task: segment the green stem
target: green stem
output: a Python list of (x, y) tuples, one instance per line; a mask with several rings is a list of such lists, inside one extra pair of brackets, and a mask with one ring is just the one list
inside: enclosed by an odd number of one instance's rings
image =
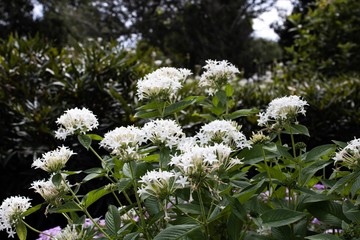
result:
[(271, 175), (269, 170), (268, 163), (263, 146), (261, 146), (263, 158), (264, 160), (265, 169), (267, 173), (269, 180), (270, 187), (269, 188), (269, 197), (271, 197), (274, 192), (276, 198), (279, 202), (279, 204), (283, 207), (282, 203), (281, 202), (278, 198), (276, 192), (273, 188), (274, 188)]
[(132, 178), (133, 186), (134, 193), (138, 207), (138, 211), (142, 228), (146, 239), (152, 239), (148, 236), (149, 234), (147, 230), (144, 215), (142, 209), (142, 207), (139, 195), (137, 191), (137, 189), (136, 176), (135, 176), (131, 162), (128, 163), (130, 168)]
[(98, 229), (101, 233), (103, 233), (106, 238), (111, 239), (112, 239), (103, 229), (98, 223), (99, 222), (95, 221), (87, 210), (86, 207), (83, 206), (80, 200), (76, 195), (75, 193), (68, 184), (64, 178), (61, 174), (62, 180), (71, 194), (74, 198), (75, 202), (74, 202), (85, 214), (92, 222)]
[(290, 126), (290, 133), (292, 145), (293, 153), (294, 160), (296, 157), (296, 153), (295, 144), (294, 137)]
[(45, 235), (50, 238), (53, 239), (54, 239), (54, 236), (51, 235), (43, 232), (37, 229), (36, 229), (30, 225), (25, 222), (26, 221), (21, 220), (24, 225), (31, 230), (37, 233)]
[(206, 214), (203, 201), (202, 198), (200, 189), (198, 189), (197, 193), (199, 200), (200, 207), (201, 211), (202, 217), (203, 222), (202, 223), (204, 227), (206, 238), (207, 239), (209, 239), (210, 235), (209, 237), (209, 232), (207, 220)]

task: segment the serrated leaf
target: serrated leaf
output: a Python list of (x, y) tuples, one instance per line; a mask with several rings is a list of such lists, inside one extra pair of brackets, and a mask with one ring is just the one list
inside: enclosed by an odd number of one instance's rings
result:
[(83, 134), (79, 134), (78, 137), (78, 139), (81, 145), (88, 150), (92, 142), (92, 139), (87, 135)]
[(86, 208), (88, 207), (98, 200), (102, 197), (110, 193), (112, 191), (110, 191), (104, 187), (97, 189), (91, 191), (86, 194), (82, 200), (83, 204)]
[(194, 231), (199, 228), (199, 225), (191, 224), (185, 224), (183, 225), (177, 225), (168, 227), (162, 231), (156, 236), (155, 236), (154, 240), (176, 240), (186, 236), (188, 234), (193, 231)]
[(16, 224), (16, 230), (17, 236), (18, 236), (20, 240), (26, 240), (27, 236), (27, 229), (25, 225), (22, 221), (18, 221)]
[(278, 227), (287, 225), (298, 221), (307, 216), (306, 215), (306, 214), (302, 212), (299, 212), (287, 209), (274, 209), (267, 211), (263, 214), (261, 216), (263, 223), (264, 224), (271, 227)]

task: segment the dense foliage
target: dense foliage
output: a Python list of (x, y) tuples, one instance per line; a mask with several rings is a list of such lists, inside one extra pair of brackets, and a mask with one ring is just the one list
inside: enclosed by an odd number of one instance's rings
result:
[[(6, 230), (10, 237), (16, 233), (20, 240), (26, 240), (28, 230), (40, 233), (44, 239), (154, 239), (158, 240), (193, 239), (322, 239), (347, 240), (360, 238), (360, 211), (358, 207), (360, 202), (360, 139), (356, 138), (345, 142), (338, 141), (308, 149), (301, 139), (311, 134), (306, 126), (302, 124), (307, 108), (314, 106), (301, 97), (294, 95), (273, 99), (262, 110), (238, 108), (233, 102), (240, 88), (234, 88), (235, 84), (242, 84), (236, 76), (240, 71), (229, 62), (208, 60), (199, 79), (191, 79), (191, 70), (166, 67), (160, 68), (137, 81), (136, 95), (141, 102), (133, 117), (145, 120), (135, 126), (131, 125), (116, 127), (103, 135), (93, 134), (99, 123), (93, 112), (85, 108), (75, 108), (67, 110), (56, 119), (57, 127), (55, 137), (60, 140), (76, 140), (99, 161), (96, 166), (88, 169), (84, 165), (78, 170), (69, 168), (68, 162), (85, 160), (70, 148), (63, 146), (47, 152), (33, 161), (32, 167), (40, 169), (47, 173), (47, 179), (33, 181), (31, 188), (43, 198), (44, 202), (33, 206), (29, 197), (13, 196), (5, 199), (0, 207), (0, 230)], [(33, 227), (26, 219), (39, 210), (44, 210), (47, 216), (59, 215), (64, 217), (66, 225), (42, 232), (44, 226)], [(257, 116), (257, 131), (250, 136), (244, 135), (236, 119)], [(95, 214), (89, 209), (106, 196), (113, 200), (102, 214)], [(191, 133), (185, 133), (185, 129), (192, 129), (195, 125), (183, 124), (182, 120), (201, 117), (200, 127)], [(180, 90), (188, 81), (197, 85), (194, 89), (202, 96), (190, 90), (183, 97)], [(195, 107), (199, 112), (187, 116), (187, 109)], [(101, 154), (95, 149), (97, 145), (109, 151)], [(335, 165), (329, 175), (325, 171), (325, 167)], [(82, 191), (86, 183), (92, 183), (90, 190)]]
[[(360, 40), (360, 30), (359, 26), (360, 22), (360, 2), (356, 0), (337, 0), (333, 1), (316, 1), (316, 4), (303, 4), (302, 11), (295, 12), (287, 18), (290, 26), (288, 30), (283, 32), (283, 43), (285, 46), (286, 54), (294, 73), (289, 77), (294, 77), (298, 78), (302, 76), (310, 77), (315, 73), (319, 73), (328, 76), (337, 76), (343, 74), (350, 74), (359, 73), (360, 57), (359, 59), (360, 48), (359, 44)], [(294, 36), (289, 42), (289, 34)]]

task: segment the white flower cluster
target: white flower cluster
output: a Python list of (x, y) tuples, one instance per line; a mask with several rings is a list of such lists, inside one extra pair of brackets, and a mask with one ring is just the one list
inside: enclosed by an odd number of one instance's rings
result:
[(190, 70), (187, 69), (167, 67), (163, 67), (158, 69), (152, 73), (148, 74), (142, 79), (138, 81), (137, 86), (137, 94), (140, 100), (147, 98), (152, 98), (171, 99), (175, 97), (178, 91), (181, 87), (183, 82), (188, 76), (192, 74)]
[(200, 145), (206, 145), (216, 143), (223, 143), (237, 149), (249, 148), (251, 147), (244, 134), (240, 130), (240, 126), (236, 122), (227, 120), (216, 120), (202, 126), (200, 130), (196, 135), (196, 137), (200, 143)]
[(49, 180), (39, 180), (35, 181), (31, 184), (31, 188), (33, 188), (34, 189), (36, 193), (40, 194), (45, 200), (47, 202), (53, 205), (56, 205), (60, 203), (64, 194), (68, 192), (68, 188), (69, 184), (62, 181), (59, 186), (55, 186), (52, 180), (53, 175), (51, 175)]
[(58, 118), (56, 122), (60, 127), (55, 133), (55, 137), (59, 139), (65, 140), (67, 136), (69, 136), (78, 133), (85, 133), (94, 129), (98, 127), (99, 123), (95, 115), (89, 110), (85, 108), (80, 109), (76, 108), (68, 110), (62, 115)]
[(180, 173), (176, 172), (162, 171), (161, 169), (155, 170), (148, 172), (142, 176), (139, 182), (141, 185), (138, 191), (139, 195), (145, 200), (148, 196), (153, 196), (160, 199), (164, 199), (174, 192), (176, 189), (180, 189), (185, 187), (189, 185), (189, 182), (187, 181), (187, 177), (182, 176)]
[(335, 162), (343, 162), (348, 168), (353, 169), (354, 169), (360, 166), (360, 138), (355, 138), (355, 139), (349, 142), (348, 145), (339, 152), (337, 152), (334, 158)]
[(0, 207), (0, 231), (5, 230), (6, 230), (9, 236), (10, 237), (14, 237), (15, 232), (14, 229), (15, 228), (17, 223), (23, 219), (23, 213), (28, 210), (31, 206), (30, 199), (26, 197), (18, 196), (11, 196), (13, 197), (6, 198), (2, 203)]
[(203, 87), (207, 87), (206, 91), (210, 94), (208, 95), (214, 95), (215, 92), (220, 89), (224, 86), (231, 80), (235, 77), (235, 74), (239, 73), (239, 70), (232, 64), (225, 60), (221, 61), (211, 60), (206, 60), (206, 64), (203, 68), (205, 69), (205, 72), (201, 75), (199, 85)]
[(181, 140), (185, 135), (182, 130), (181, 126), (174, 121), (175, 120), (158, 119), (152, 121), (145, 124), (142, 129), (145, 135), (145, 139), (152, 142), (153, 144), (158, 145), (163, 145), (168, 147), (171, 148), (178, 145)]
[(305, 115), (306, 112), (304, 108), (308, 104), (305, 100), (301, 100), (299, 96), (293, 95), (292, 96), (288, 96), (280, 98), (276, 98), (269, 103), (268, 107), (265, 112), (259, 113), (259, 117), (258, 124), (260, 126), (264, 126), (268, 125), (271, 121), (280, 122), (296, 119), (297, 114), (301, 114)]
[(60, 146), (62, 147), (59, 147), (55, 150), (47, 152), (43, 154), (42, 153), (42, 157), (37, 159), (33, 162), (32, 167), (43, 169), (44, 171), (51, 172), (56, 172), (60, 170), (65, 167), (65, 165), (71, 156), (75, 154), (73, 151), (68, 148), (64, 146)]
[(119, 127), (105, 134), (103, 139), (100, 143), (100, 146), (108, 149), (113, 151), (110, 153), (120, 157), (125, 161), (130, 160), (137, 160), (141, 158), (141, 156), (138, 152), (140, 144), (145, 141), (144, 137), (144, 132), (139, 128), (132, 126), (126, 127)]
[(81, 235), (83, 234), (77, 232), (76, 227), (75, 225), (68, 225), (63, 229), (62, 229), (60, 233), (56, 234), (54, 238), (56, 240), (81, 240), (83, 239)]
[(178, 155), (172, 157), (169, 165), (177, 167), (184, 175), (189, 177), (193, 181), (197, 181), (205, 178), (208, 174), (213, 173), (219, 170), (227, 170), (236, 165), (242, 162), (238, 159), (229, 157), (232, 151), (230, 147), (223, 144), (216, 144), (212, 146), (194, 146), (190, 148)]

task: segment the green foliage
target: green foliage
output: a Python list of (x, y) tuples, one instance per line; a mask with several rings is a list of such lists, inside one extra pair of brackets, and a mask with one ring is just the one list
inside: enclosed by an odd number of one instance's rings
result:
[(308, 9), (302, 13), (294, 13), (288, 18), (292, 23), (295, 29), (291, 30), (298, 32), (292, 45), (286, 48), (287, 53), (292, 62), (293, 73), (292, 77), (299, 77), (303, 75), (309, 76), (314, 72), (318, 72), (327, 76), (335, 76), (340, 74), (359, 73), (360, 57), (359, 58), (360, 46), (360, 32), (358, 27), (360, 23), (359, 11), (360, 7), (360, 2), (356, 0), (337, 0), (333, 1), (318, 1), (313, 9)]
[[(0, 74), (1, 86), (0, 92), (1, 116), (1, 147), (2, 165), (11, 159), (5, 160), (6, 155), (9, 159), (14, 154), (19, 154), (21, 158), (35, 152), (50, 148), (55, 144), (52, 137), (53, 133), (51, 129), (60, 113), (75, 106), (85, 106), (97, 111), (99, 118), (103, 120), (98, 132), (102, 132), (115, 124), (124, 124), (133, 122), (131, 110), (128, 105), (134, 94), (133, 82), (139, 72), (136, 68), (134, 56), (122, 50), (114, 43), (104, 44), (91, 41), (86, 47), (79, 44), (75, 49), (71, 48), (57, 49), (50, 46), (37, 37), (28, 40), (11, 36), (7, 41), (2, 41), (0, 49), (0, 64), (2, 70)], [(118, 101), (121, 92), (122, 102)]]
[[(254, 142), (248, 147), (233, 146), (226, 138), (232, 138), (228, 131), (221, 134), (221, 125), (209, 141), (205, 136), (197, 135), (197, 139), (185, 138), (177, 139), (175, 135), (170, 135), (170, 140), (161, 140), (160, 136), (168, 134), (173, 130), (169, 127), (164, 127), (157, 133), (150, 136), (143, 132), (140, 140), (134, 140), (130, 133), (126, 133), (125, 140), (121, 134), (114, 140), (116, 147), (109, 146), (110, 154), (98, 154), (96, 150), (97, 141), (105, 139), (110, 135), (74, 133), (80, 145), (94, 154), (99, 161), (97, 167), (79, 171), (71, 171), (61, 170), (52, 176), (52, 183), (56, 188), (65, 183), (66, 194), (56, 205), (47, 204), (46, 213), (64, 215), (69, 225), (75, 224), (73, 229), (85, 239), (100, 235), (105, 239), (272, 239), (335, 239), (359, 237), (357, 226), (360, 218), (359, 204), (360, 182), (360, 163), (357, 158), (359, 149), (353, 149), (352, 167), (345, 161), (334, 157), (337, 152), (337, 144), (343, 147), (347, 144), (339, 142), (309, 148), (302, 142), (303, 138), (313, 138), (313, 133), (304, 123), (303, 118), (296, 119), (292, 116), (288, 119), (274, 120), (277, 124), (267, 125), (261, 129), (263, 141)], [(195, 92), (180, 93), (174, 101), (164, 100), (158, 98), (150, 99), (141, 107), (136, 108), (134, 101), (129, 105), (129, 109), (138, 110), (135, 116), (143, 118), (137, 124), (141, 126), (144, 120), (152, 121), (156, 118), (172, 119), (180, 126), (181, 122), (190, 123), (188, 136), (194, 136), (198, 131), (196, 124), (204, 125), (203, 121), (230, 119), (256, 121), (255, 115), (259, 111), (254, 109), (239, 109), (238, 105), (241, 94), (255, 85), (236, 87), (237, 80), (218, 87), (213, 95), (205, 96), (192, 95)], [(94, 218), (90, 210), (99, 200), (109, 196), (114, 201), (107, 204), (108, 208), (103, 216), (106, 224), (100, 224), (99, 219)], [(99, 188), (94, 186), (84, 194), (79, 192), (84, 184), (95, 183), (102, 177), (106, 178)], [(23, 239), (29, 226), (24, 219), (16, 227), (19, 234)], [(125, 158), (122, 152), (110, 152), (122, 148), (131, 153), (135, 151), (143, 157)], [(265, 82), (258, 89), (270, 89), (280, 82)], [(75, 176), (81, 179), (72, 185), (65, 180), (65, 176)], [(27, 217), (40, 209), (38, 205), (22, 215)], [(325, 173), (325, 167), (336, 164), (330, 175)], [(203, 149), (212, 149), (221, 145), (227, 149), (217, 148), (213, 155)], [(336, 229), (339, 232), (328, 235), (323, 232), (328, 229)], [(263, 95), (270, 98), (277, 91), (272, 90)], [(90, 228), (82, 223), (87, 218), (92, 223)], [(294, 110), (288, 106), (285, 110), (294, 115)], [(307, 86), (299, 85), (297, 91), (303, 91)], [(316, 104), (309, 99), (309, 109)], [(193, 156), (192, 149), (202, 149)], [(246, 101), (263, 101), (263, 99), (250, 99)], [(175, 145), (170, 145), (170, 141), (177, 141)], [(235, 128), (234, 132), (239, 133), (241, 129)], [(285, 89), (278, 88), (279, 93)], [(127, 122), (131, 125), (135, 122)], [(202, 154), (206, 154), (203, 160)]]

